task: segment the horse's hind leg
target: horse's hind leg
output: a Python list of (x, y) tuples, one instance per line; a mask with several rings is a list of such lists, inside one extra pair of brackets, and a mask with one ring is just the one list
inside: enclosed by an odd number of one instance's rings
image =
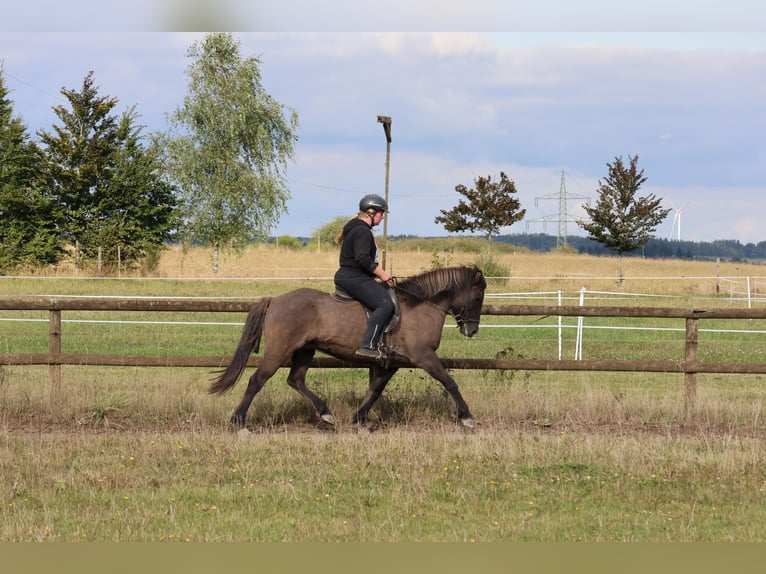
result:
[(354, 424), (364, 425), (370, 409), (379, 398), (389, 381), (397, 371), (397, 368), (387, 369), (379, 367), (371, 367), (369, 374), (369, 384), (367, 392), (362, 404), (355, 414), (352, 420)]
[(314, 349), (300, 349), (293, 354), (292, 361), (292, 365), (287, 380), (287, 384), (292, 388), (308, 399), (313, 405), (317, 415), (324, 423), (334, 425), (335, 421), (333, 416), (326, 402), (308, 388), (306, 384), (306, 374), (314, 355)]
[(262, 389), (265, 384), (274, 374), (280, 365), (268, 363), (265, 359), (250, 378), (246, 389), (242, 399), (230, 418), (231, 422), (240, 429), (245, 429), (245, 421), (247, 412), (256, 394)]

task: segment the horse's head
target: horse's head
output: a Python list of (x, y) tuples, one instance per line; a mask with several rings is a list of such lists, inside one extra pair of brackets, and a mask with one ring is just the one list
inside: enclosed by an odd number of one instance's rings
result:
[(487, 284), (482, 272), (475, 266), (456, 267), (435, 269), (407, 279), (397, 284), (397, 288), (403, 300), (412, 305), (428, 302), (437, 306), (444, 312), (453, 316), (462, 334), (467, 337), (472, 337), (478, 331), (485, 290)]
[(487, 284), (482, 271), (475, 267), (466, 268), (467, 279), (464, 286), (458, 293), (450, 307), (450, 311), (456, 321), (461, 333), (465, 336), (470, 338), (476, 334), (479, 328), (484, 295)]

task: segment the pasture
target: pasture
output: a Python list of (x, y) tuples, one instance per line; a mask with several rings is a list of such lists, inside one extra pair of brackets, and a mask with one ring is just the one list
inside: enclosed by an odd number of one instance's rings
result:
[[(453, 373), (479, 425), (468, 432), (455, 423), (452, 400), (421, 371), (404, 369), (396, 375), (372, 413), (370, 429), (359, 429), (349, 422), (366, 389), (366, 369), (310, 370), (309, 385), (326, 399), (336, 416), (335, 430), (318, 429), (309, 403), (285, 385), (281, 370), (255, 399), (247, 423), (253, 434), (240, 438), (226, 422), (244, 389), (244, 379), (226, 396), (211, 396), (206, 392), (213, 374), (203, 369), (63, 366), (61, 393), (52, 395), (46, 366), (0, 366), (0, 541), (479, 541), (766, 541), (766, 458), (762, 375), (699, 375), (698, 397), (692, 408), (685, 403), (682, 374), (457, 370)], [(491, 281), (487, 293), (519, 301), (552, 304), (558, 290), (570, 305), (584, 286), (605, 306), (640, 292), (629, 304), (701, 308), (745, 304), (720, 290), (730, 279), (762, 276), (757, 265), (624, 259), (624, 282), (616, 285), (616, 259), (562, 254), (538, 254), (498, 250), (496, 258), (510, 270), (510, 279)], [(2, 296), (33, 294), (253, 298), (307, 285), (328, 290), (337, 255), (333, 250), (305, 252), (265, 246), (223, 256), (218, 276), (210, 278), (208, 252), (169, 250), (151, 274), (132, 273), (120, 278), (78, 277), (69, 269), (19, 278), (0, 278)], [(145, 314), (78, 312), (63, 317), (65, 353), (229, 355), (237, 344), (243, 315)], [(486, 317), (476, 338), (464, 340), (447, 320), (440, 356), (554, 358), (558, 348), (554, 318), (526, 318)], [(590, 320), (584, 351), (591, 358), (665, 358), (683, 353), (683, 326), (636, 321), (633, 330), (596, 330), (616, 325), (616, 319)], [(1, 313), (0, 352), (46, 352), (47, 330), (44, 312)], [(711, 360), (763, 361), (762, 322), (750, 321), (748, 334), (703, 332), (700, 349)], [(394, 275), (410, 275), (433, 265), (474, 262), (477, 253), (451, 248), (397, 250), (395, 242), (388, 257)], [(569, 359), (574, 349), (574, 317), (563, 329), (563, 350)], [(721, 327), (741, 330), (742, 322), (731, 321)]]

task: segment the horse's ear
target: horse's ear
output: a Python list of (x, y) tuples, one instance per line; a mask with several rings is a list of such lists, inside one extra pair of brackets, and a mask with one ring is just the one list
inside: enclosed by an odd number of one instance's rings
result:
[(473, 282), (475, 284), (480, 284), (483, 280), (483, 274), (481, 270), (477, 268), (474, 275)]

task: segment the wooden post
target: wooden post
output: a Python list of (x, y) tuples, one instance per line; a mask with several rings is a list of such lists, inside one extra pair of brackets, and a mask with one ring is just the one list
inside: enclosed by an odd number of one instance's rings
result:
[[(391, 141), (392, 143), (391, 128), (392, 120), (390, 116), (377, 115), (377, 122), (382, 124), (383, 126), (387, 144), (386, 149), (385, 180), (385, 194), (384, 198), (387, 204), (389, 204), (389, 181), (390, 159)], [(387, 234), (389, 214), (387, 212), (383, 224), (383, 245), (381, 266), (385, 269), (391, 272), (386, 263), (388, 248), (388, 232)]]
[(693, 406), (696, 401), (696, 370), (689, 370), (689, 364), (696, 364), (698, 360), (698, 338), (699, 320), (696, 318), (686, 318), (686, 325), (685, 361), (686, 365), (684, 379), (685, 383), (686, 399), (687, 408)]
[(716, 259), (716, 283), (715, 292), (717, 296), (720, 292), (720, 257)]
[[(49, 350), (50, 354), (56, 356), (61, 353), (61, 310), (51, 310), (49, 313)], [(61, 385), (61, 364), (49, 364), (49, 375), (51, 386), (51, 400), (56, 401), (60, 395)]]

